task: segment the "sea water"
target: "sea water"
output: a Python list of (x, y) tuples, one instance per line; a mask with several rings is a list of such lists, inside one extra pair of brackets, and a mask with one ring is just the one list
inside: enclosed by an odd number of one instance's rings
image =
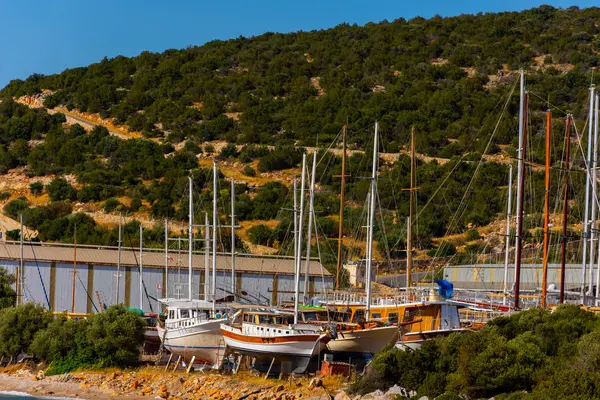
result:
[(64, 400), (68, 400), (68, 398), (54, 397), (35, 397), (26, 393), (18, 392), (0, 392), (0, 399), (13, 400), (40, 400), (45, 399)]

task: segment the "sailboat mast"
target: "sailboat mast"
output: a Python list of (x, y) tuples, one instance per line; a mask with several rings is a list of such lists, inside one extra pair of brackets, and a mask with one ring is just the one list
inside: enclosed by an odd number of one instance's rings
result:
[(598, 134), (598, 130), (599, 126), (598, 121), (598, 114), (599, 112), (598, 107), (599, 95), (595, 94), (594, 117), (594, 134), (591, 172), (591, 202), (590, 240), (590, 248), (589, 269), (590, 283), (589, 290), (591, 291), (593, 280), (593, 273), (596, 255), (595, 254), (596, 227), (597, 207), (597, 172)]
[(16, 283), (16, 306), (20, 305), (22, 302), (21, 296), (22, 294), (22, 287), (21, 283), (22, 277), (22, 273), (24, 262), (24, 246), (23, 239), (24, 241), (23, 221), (23, 217), (20, 213), (20, 228), (19, 232), (20, 236), (20, 257), (19, 264), (16, 270), (16, 275), (15, 279)]
[(217, 162), (213, 161), (213, 227), (212, 231), (213, 235), (212, 240), (212, 286), (213, 308), (215, 304), (216, 298), (216, 271), (217, 243), (217, 181), (218, 176), (216, 163)]
[(565, 171), (564, 190), (563, 213), (563, 224), (562, 235), (561, 254), (560, 287), (560, 303), (561, 305), (564, 301), (566, 262), (567, 227), (568, 223), (567, 219), (568, 213), (568, 193), (570, 146), (571, 115), (568, 113), (566, 122), (565, 145)]
[(169, 261), (168, 242), (168, 219), (165, 218), (164, 224), (165, 244), (165, 278), (164, 297), (168, 299), (168, 265)]
[(590, 239), (590, 251), (589, 268), (590, 284), (589, 289), (591, 294), (593, 278), (593, 273), (596, 255), (595, 251), (596, 229), (597, 207), (597, 174), (598, 132), (599, 125), (598, 118), (599, 109), (598, 108), (599, 94), (595, 94), (594, 117), (594, 135), (592, 159), (591, 178), (591, 183), (592, 187), (591, 192), (591, 206)]
[(544, 309), (547, 305), (547, 286), (548, 264), (549, 236), (549, 218), (550, 196), (550, 177), (551, 155), (551, 127), (552, 115), (549, 109), (546, 114), (546, 146), (545, 179), (544, 212), (544, 222), (543, 257), (542, 280), (542, 286), (541, 305)]
[(189, 221), (188, 230), (188, 298), (191, 302), (192, 298), (192, 282), (193, 270), (192, 272), (193, 263), (192, 258), (193, 260), (193, 185), (192, 176), (188, 177), (189, 187), (189, 202), (188, 206), (189, 208), (188, 223)]
[(143, 286), (143, 228), (141, 224), (140, 223), (139, 230), (139, 239), (140, 243), (139, 248), (140, 256), (139, 263), (140, 267), (139, 274), (139, 282), (140, 308), (143, 312), (143, 291), (144, 293)]
[(308, 220), (307, 243), (305, 266), (304, 292), (303, 296), (305, 305), (307, 302), (310, 294), (309, 289), (310, 258), (312, 233), (312, 229), (314, 214), (314, 195), (315, 189), (316, 171), (316, 167), (317, 153), (315, 149), (313, 152), (313, 159), (311, 177), (311, 181), (309, 195), (309, 215)]
[(73, 270), (72, 291), (72, 296), (71, 313), (75, 313), (75, 298), (76, 284), (77, 262), (77, 226), (75, 223), (74, 230), (74, 249)]
[(120, 280), (120, 271), (121, 257), (122, 235), (122, 213), (120, 213), (119, 216), (118, 239), (117, 265), (116, 281), (115, 304), (119, 304)]
[(340, 199), (339, 225), (338, 232), (338, 248), (337, 255), (336, 278), (336, 289), (339, 289), (340, 285), (340, 274), (342, 266), (343, 233), (344, 211), (345, 181), (345, 177), (347, 142), (347, 125), (344, 125), (342, 134), (343, 136), (342, 169), (341, 176)]
[(236, 254), (235, 249), (235, 182), (233, 178), (231, 180), (231, 290), (234, 302), (236, 299), (236, 291), (235, 268), (235, 258)]
[(296, 264), (295, 273), (295, 285), (294, 308), (294, 324), (298, 323), (299, 295), (300, 279), (301, 265), (302, 243), (304, 200), (306, 162), (306, 155), (303, 153), (300, 196), (300, 208), (298, 221), (297, 246)]
[(205, 258), (205, 274), (204, 291), (204, 295), (205, 301), (209, 301), (211, 291), (210, 290), (210, 233), (210, 229), (208, 213), (205, 213), (205, 240), (204, 238), (205, 244), (204, 252)]
[(409, 214), (407, 230), (407, 265), (406, 280), (407, 294), (411, 287), (412, 283), (412, 252), (413, 248), (412, 241), (412, 229), (414, 209), (414, 199), (415, 181), (416, 183), (415, 174), (416, 163), (415, 154), (415, 130), (413, 125), (411, 132), (411, 167), (409, 199)]
[(505, 254), (503, 288), (503, 304), (505, 305), (507, 300), (508, 290), (508, 269), (510, 257), (510, 245), (511, 241), (510, 232), (510, 226), (512, 206), (512, 184), (513, 168), (512, 164), (509, 164), (508, 191), (508, 200), (506, 216), (506, 227), (505, 250)]
[(366, 296), (366, 305), (365, 316), (367, 321), (370, 321), (371, 301), (371, 285), (372, 263), (373, 253), (372, 249), (373, 245), (373, 236), (374, 224), (375, 206), (376, 192), (377, 188), (376, 183), (378, 152), (378, 121), (375, 124), (373, 153), (373, 159), (369, 205), (369, 219), (367, 241), (367, 247), (366, 270), (365, 276)]
[(520, 98), (519, 121), (519, 137), (518, 160), (518, 182), (517, 189), (516, 236), (515, 261), (514, 300), (514, 307), (516, 311), (519, 307), (521, 259), (522, 251), (522, 235), (524, 194), (524, 160), (526, 156), (526, 94), (524, 88), (524, 71), (521, 69), (520, 84)]
[[(581, 272), (581, 294), (582, 300), (585, 296), (585, 278), (587, 267), (587, 242), (589, 238), (589, 228), (590, 222), (588, 218), (589, 214), (590, 190), (590, 185), (591, 173), (590, 168), (591, 164), (592, 140), (594, 113), (593, 109), (594, 107), (594, 96), (595, 88), (592, 84), (589, 89), (590, 93), (589, 107), (588, 140), (587, 146), (586, 169), (585, 201), (584, 206), (583, 237), (582, 259)], [(590, 267), (590, 274), (593, 274), (593, 267)]]

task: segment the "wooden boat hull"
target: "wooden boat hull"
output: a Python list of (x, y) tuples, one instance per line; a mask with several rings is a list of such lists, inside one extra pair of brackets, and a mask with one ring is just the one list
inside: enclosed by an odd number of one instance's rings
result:
[(308, 366), (312, 357), (318, 355), (323, 348), (324, 350), (328, 337), (326, 334), (322, 333), (269, 337), (251, 336), (242, 334), (241, 330), (230, 326), (222, 326), (221, 331), (227, 347), (237, 352), (254, 358), (255, 362), (264, 365), (274, 359), (278, 362), (290, 362), (290, 372), (299, 373), (304, 373)]
[(195, 356), (195, 363), (204, 363), (211, 365), (215, 368), (220, 368), (224, 354), (225, 347), (220, 329), (220, 325), (224, 320), (212, 320), (193, 326), (168, 329), (165, 335), (163, 329), (159, 328), (159, 335), (162, 341), (164, 334), (164, 347), (172, 353), (179, 356), (180, 355), (188, 362)]
[(468, 331), (467, 329), (461, 328), (453, 328), (455, 329), (434, 330), (430, 331), (416, 332), (410, 332), (403, 334), (401, 338), (396, 342), (396, 347), (402, 350), (416, 350), (420, 348), (425, 341), (437, 338), (449, 336), (450, 334), (458, 332), (459, 333)]
[(398, 339), (398, 327), (394, 326), (378, 327), (352, 330), (350, 331), (341, 331), (337, 332), (337, 338), (328, 342), (327, 345), (328, 350), (335, 354), (338, 353), (351, 353), (355, 354), (360, 353), (374, 354), (380, 351), (382, 348)]

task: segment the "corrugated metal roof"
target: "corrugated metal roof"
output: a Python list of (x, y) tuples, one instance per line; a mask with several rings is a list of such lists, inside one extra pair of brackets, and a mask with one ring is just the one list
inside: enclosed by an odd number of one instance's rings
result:
[[(289, 275), (294, 275), (294, 262), (293, 257), (251, 255), (247, 254), (236, 254), (236, 271), (250, 273), (269, 273)], [(23, 257), (25, 261), (38, 261), (64, 263), (73, 263), (74, 255), (73, 246), (63, 244), (26, 242), (23, 249)], [(77, 262), (82, 264), (117, 265), (118, 252), (116, 247), (86, 246), (77, 246)], [(144, 249), (143, 260), (144, 267), (155, 268), (165, 268), (165, 255), (164, 250), (154, 249)], [(18, 242), (2, 242), (0, 246), (0, 259), (20, 260), (20, 246)], [(127, 248), (121, 248), (121, 266), (136, 266), (139, 261), (139, 249)], [(169, 253), (169, 268), (188, 267), (188, 256), (187, 252), (178, 253), (174, 251)], [(217, 253), (217, 271), (231, 271), (231, 255), (226, 253)], [(310, 263), (310, 276), (331, 276), (319, 261), (312, 259)], [(194, 251), (192, 261), (193, 269), (204, 270), (205, 266), (204, 253)], [(302, 262), (302, 271), (305, 266)]]

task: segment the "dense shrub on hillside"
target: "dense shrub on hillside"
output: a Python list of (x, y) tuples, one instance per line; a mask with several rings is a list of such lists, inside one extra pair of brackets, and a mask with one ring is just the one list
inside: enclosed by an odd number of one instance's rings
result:
[(248, 229), (247, 232), (248, 238), (251, 243), (259, 245), (271, 245), (274, 237), (274, 233), (272, 229), (267, 226), (263, 224), (258, 224)]

